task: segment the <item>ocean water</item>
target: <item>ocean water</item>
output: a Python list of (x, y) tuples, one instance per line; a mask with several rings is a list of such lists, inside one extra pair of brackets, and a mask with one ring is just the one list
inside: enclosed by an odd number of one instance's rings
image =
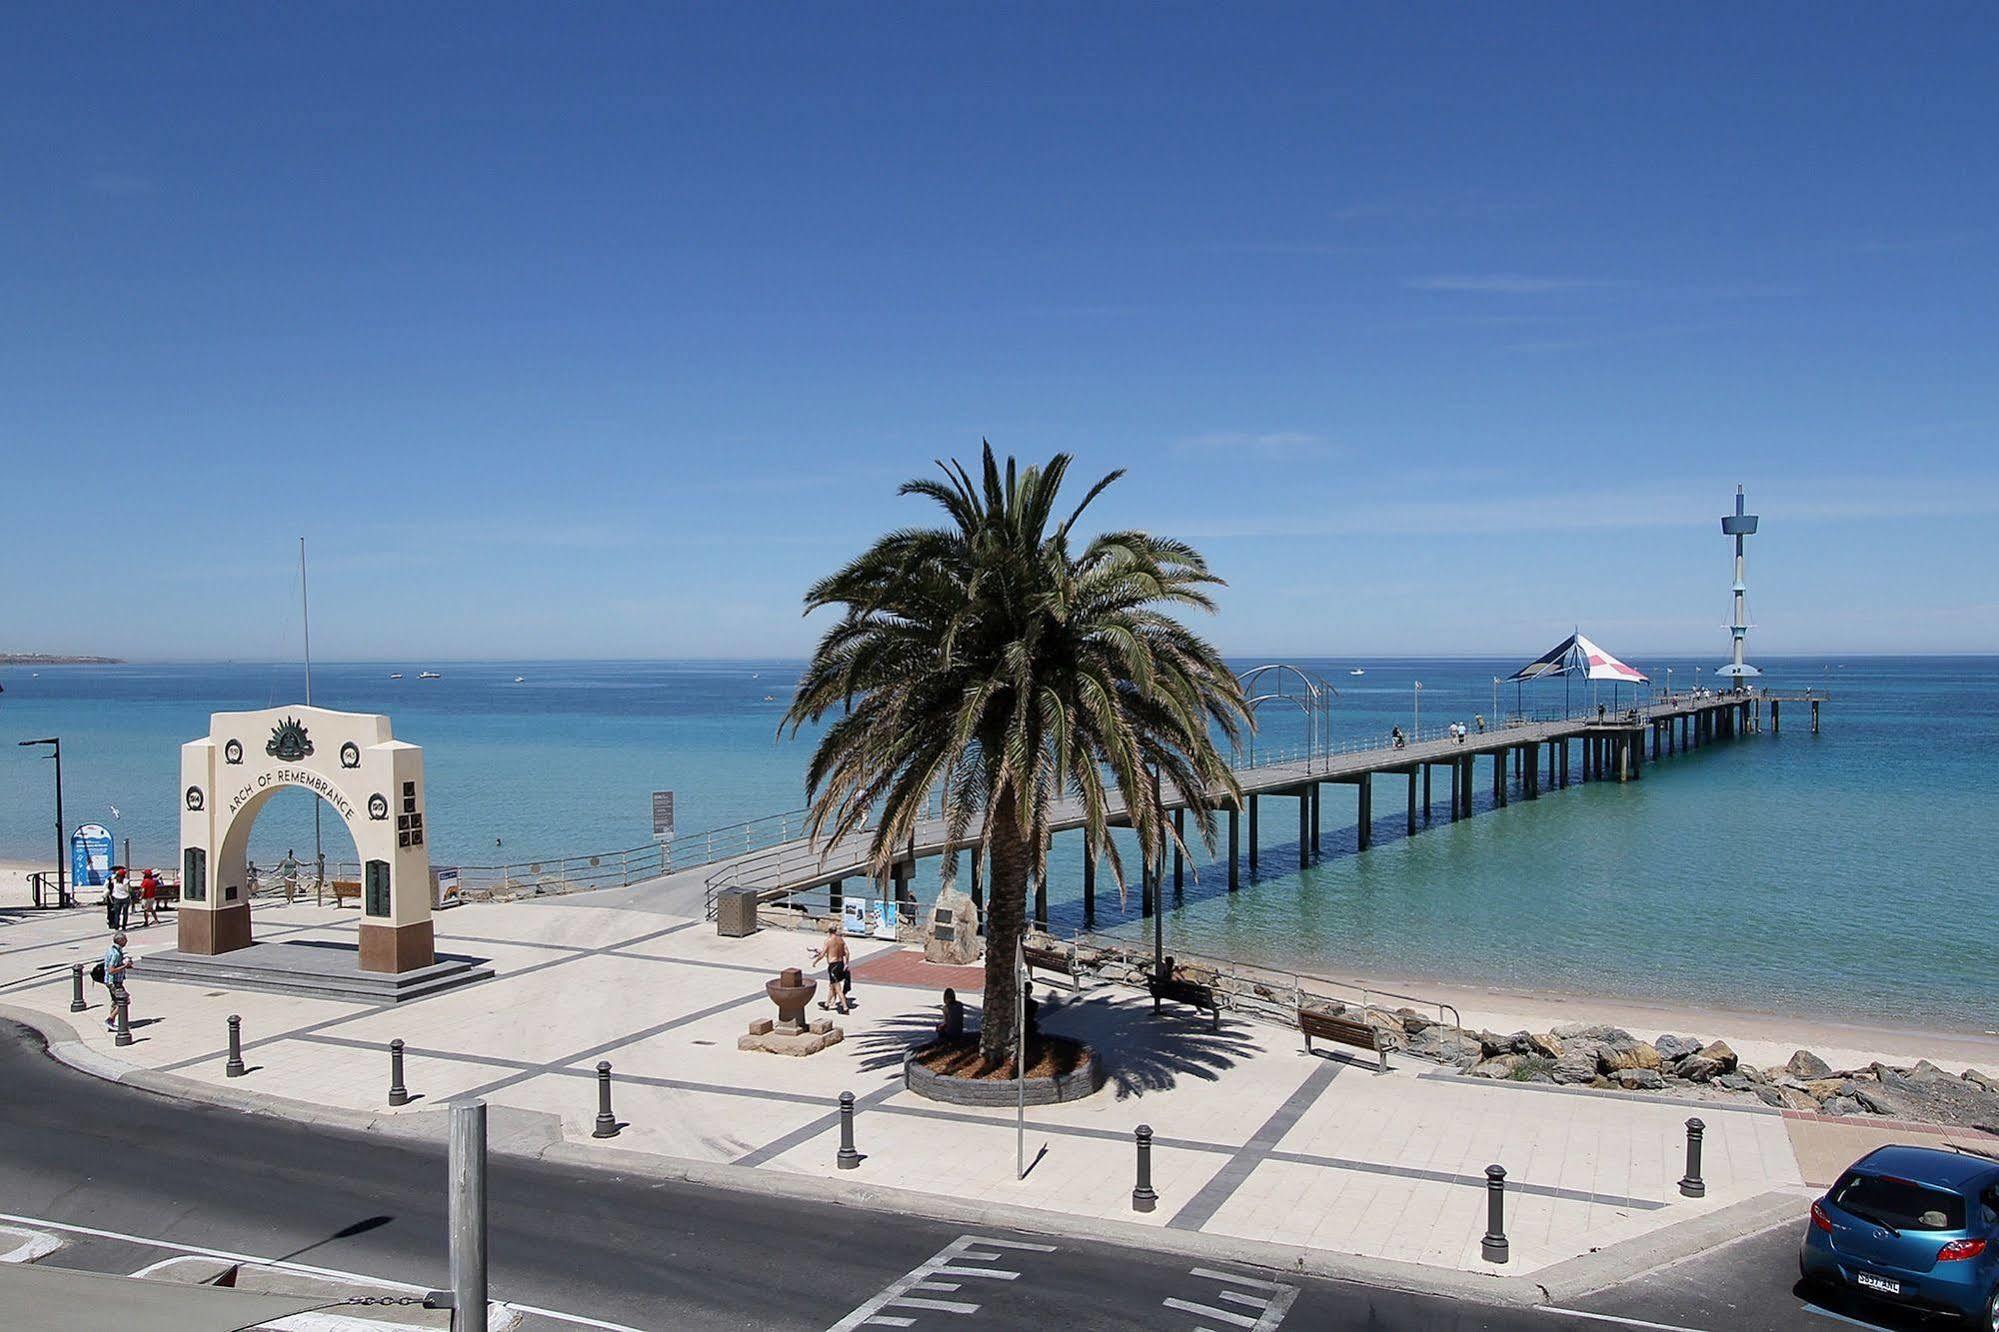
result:
[[(1480, 766), (1477, 817), (1451, 825), (1440, 781), (1433, 820), (1406, 837), (1403, 779), (1376, 779), (1373, 848), (1354, 853), (1354, 788), (1323, 788), (1324, 860), (1299, 870), (1293, 802), (1265, 800), (1260, 871), (1230, 895), (1221, 866), (1198, 862), (1177, 901), (1168, 890), (1168, 946), (1307, 971), (1408, 976), (1962, 1029), (1999, 1029), (1998, 798), (1989, 765), (1999, 737), (1999, 658), (1768, 659), (1766, 684), (1829, 691), (1819, 736), (1796, 705), (1779, 736), (1753, 735), (1647, 765), (1641, 782), (1580, 785), (1492, 810), (1489, 766)], [(418, 665), (316, 664), (313, 684), (319, 706), (389, 713), (397, 736), (424, 746), (434, 863), (483, 864), (618, 849), (649, 840), (649, 792), (673, 788), (683, 833), (798, 807), (811, 736), (779, 740), (776, 726), (800, 667), (793, 661), (660, 663), (542, 662), (447, 664), (439, 681), (417, 681)], [(0, 740), (62, 735), (67, 822), (99, 821), (130, 842), (137, 865), (175, 862), (178, 744), (206, 733), (208, 713), (301, 702), (303, 678), (296, 664), (165, 664), (0, 669)], [(1339, 689), (1331, 727), (1336, 744), (1409, 725), (1419, 679), (1425, 727), (1494, 712), (1493, 679), (1519, 664), (1509, 659), (1308, 661)], [(48, 761), (10, 744), (0, 747), (0, 856), (46, 858), (54, 838)], [(263, 863), (312, 844), (312, 796), (287, 791), (257, 821), (251, 855)], [(1080, 926), (1080, 839), (1065, 835), (1052, 850), (1051, 903), (1057, 926)], [(1279, 702), (1261, 708), (1261, 747), (1303, 744), (1303, 715)], [(1099, 927), (1150, 932), (1104, 875), (1099, 882)], [(1712, 678), (1711, 660), (1643, 662), (1681, 687)], [(328, 859), (353, 856), (338, 818), (324, 819)], [(1562, 707), (1560, 684), (1527, 690), (1528, 711)], [(934, 861), (918, 877), (919, 896), (935, 890)]]

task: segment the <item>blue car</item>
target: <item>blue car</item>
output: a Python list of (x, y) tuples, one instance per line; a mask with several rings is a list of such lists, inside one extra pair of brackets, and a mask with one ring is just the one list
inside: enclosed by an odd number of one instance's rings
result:
[(1999, 1160), (1944, 1150), (1897, 1145), (1878, 1148), (1851, 1166), (1813, 1206), (1799, 1254), (1805, 1281), (1834, 1284), (1887, 1303), (1963, 1316), (1989, 1332), (1999, 1332)]

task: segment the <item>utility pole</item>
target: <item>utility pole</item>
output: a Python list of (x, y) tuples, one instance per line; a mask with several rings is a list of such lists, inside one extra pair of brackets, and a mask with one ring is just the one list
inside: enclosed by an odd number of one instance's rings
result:
[(487, 1275), (486, 1107), (484, 1100), (453, 1103), (450, 1108), (449, 1145), (450, 1274), (452, 1289), (451, 1332), (488, 1332)]
[[(302, 535), (299, 539), (300, 555), (301, 597), (305, 679), (305, 703), (309, 708), (312, 704), (312, 696), (308, 589), (307, 580), (306, 541)], [(324, 859), (321, 818), (323, 802), (315, 798), (314, 809), (315, 821), (315, 866), (318, 883), (324, 885)]]
[(18, 741), (18, 746), (25, 747), (45, 745), (53, 747), (55, 787), (55, 822), (56, 844), (57, 902), (59, 908), (66, 904), (68, 897), (66, 882), (66, 864), (67, 852), (63, 808), (63, 794), (61, 768), (61, 746), (59, 736)]

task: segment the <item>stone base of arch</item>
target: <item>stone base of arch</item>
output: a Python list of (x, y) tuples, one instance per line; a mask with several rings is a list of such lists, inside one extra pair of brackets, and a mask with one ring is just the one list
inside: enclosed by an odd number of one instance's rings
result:
[(210, 911), (177, 911), (178, 950), (184, 953), (214, 955), (248, 947), (252, 941), (250, 909), (246, 902)]
[(424, 920), (401, 926), (364, 923), (359, 926), (359, 966), (362, 971), (399, 973), (431, 966), (436, 961), (433, 921)]

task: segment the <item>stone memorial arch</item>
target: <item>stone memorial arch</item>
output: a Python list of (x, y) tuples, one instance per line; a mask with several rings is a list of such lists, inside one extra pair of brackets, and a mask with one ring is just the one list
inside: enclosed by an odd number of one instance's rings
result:
[(298, 707), (212, 714), (210, 735), (181, 746), (182, 895), (177, 914), (179, 952), (210, 956), (247, 948), (253, 943), (245, 859), (249, 835), (260, 809), (284, 787), (302, 787), (325, 801), (345, 822), (362, 864), (362, 918), (359, 928), (359, 966), (364, 972), (401, 973), (431, 967), (435, 960), (428, 850), (425, 844), (423, 767), (421, 747), (393, 739), (387, 716)]

